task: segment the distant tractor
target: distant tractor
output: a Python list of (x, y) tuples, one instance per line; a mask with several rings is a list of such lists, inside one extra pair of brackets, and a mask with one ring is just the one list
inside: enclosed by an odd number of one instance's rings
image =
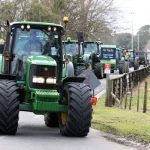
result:
[(135, 56), (138, 57), (139, 57), (139, 65), (143, 65), (146, 66), (147, 64), (147, 57), (145, 52), (139, 51), (140, 52), (135, 52)]
[(74, 71), (74, 75), (77, 76), (81, 74), (81, 73), (87, 69), (86, 62), (88, 60), (84, 60), (84, 45), (83, 32), (77, 32), (78, 40), (71, 40), (69, 37), (67, 41), (63, 41), (63, 49), (65, 50), (63, 50), (66, 55), (64, 57), (68, 59), (73, 63)]
[(92, 71), (93, 69), (94, 74), (96, 75), (98, 79), (102, 79), (104, 76), (104, 69), (103, 64), (100, 63), (100, 59), (101, 47), (101, 43), (98, 41), (95, 42), (91, 41), (86, 41), (84, 45), (85, 45), (84, 52), (84, 59), (86, 63), (87, 68), (89, 66)]
[(135, 70), (139, 69), (139, 56), (135, 54), (136, 53), (132, 50), (124, 50), (125, 56), (127, 56), (129, 59), (129, 65), (130, 67), (134, 67), (134, 71)]
[(129, 71), (129, 58), (126, 54), (125, 56), (125, 51), (122, 49), (117, 48), (116, 51), (116, 66), (119, 71), (119, 74), (128, 73)]
[(111, 64), (111, 73), (114, 73), (114, 70), (119, 70), (119, 74), (128, 73), (129, 71), (129, 58), (124, 55), (124, 51), (122, 49), (116, 48), (116, 45), (101, 45), (101, 55), (100, 59), (101, 63), (106, 64)]
[(116, 45), (101, 45), (101, 49), (100, 62), (102, 64), (111, 64), (111, 73), (114, 73), (114, 70), (116, 70)]
[[(7, 33), (5, 45), (3, 53), (1, 54), (0, 61), (1, 68), (0, 73), (0, 135), (6, 134), (11, 135), (16, 134), (18, 125), (19, 115), (19, 111), (23, 111), (32, 112), (36, 114), (43, 114), (45, 119), (45, 124), (50, 127), (60, 127), (60, 132), (63, 136), (67, 136), (80, 137), (87, 136), (89, 129), (91, 125), (92, 113), (92, 104), (93, 100), (90, 87), (82, 82), (86, 79), (83, 77), (76, 77), (68, 76), (68, 68), (67, 70), (68, 58), (64, 59), (63, 55), (62, 44), (62, 37), (64, 33), (64, 29), (61, 25), (52, 23), (34, 22), (28, 22), (24, 21), (20, 22), (11, 23), (7, 22)], [(63, 22), (67, 22), (66, 17)]]

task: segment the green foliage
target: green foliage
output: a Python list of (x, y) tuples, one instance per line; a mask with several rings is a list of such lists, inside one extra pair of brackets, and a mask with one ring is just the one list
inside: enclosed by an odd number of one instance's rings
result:
[(76, 39), (76, 31), (83, 31), (85, 36), (85, 39), (93, 39), (94, 36), (91, 34), (95, 34), (96, 40), (104, 33), (102, 38), (105, 38), (106, 40), (109, 39), (112, 32), (112, 25), (115, 19), (115, 16), (111, 14), (117, 11), (116, 10), (113, 5), (114, 0), (109, 0), (105, 1), (105, 0), (100, 1), (90, 0), (39, 0), (15, 0), (7, 1), (3, 2), (3, 0), (0, 0), (0, 23), (3, 24), (8, 20), (11, 22), (16, 21), (23, 21), (21, 20), (30, 21), (41, 21), (48, 22), (61, 23), (62, 25), (62, 21), (64, 16), (68, 16), (69, 18), (69, 22), (67, 28), (67, 34), (71, 37)]
[(131, 41), (132, 35), (129, 33), (122, 33), (118, 34), (114, 37), (116, 37), (116, 43), (117, 47), (124, 47), (126, 49), (131, 49)]

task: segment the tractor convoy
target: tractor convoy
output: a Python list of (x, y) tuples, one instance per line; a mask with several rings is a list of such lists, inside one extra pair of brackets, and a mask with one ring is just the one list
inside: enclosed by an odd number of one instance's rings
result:
[[(92, 97), (90, 85), (85, 83), (86, 78), (80, 74), (90, 68), (98, 79), (105, 77), (104, 70), (104, 65), (108, 63), (111, 64), (111, 72), (113, 73), (115, 69), (119, 69), (120, 74), (129, 72), (129, 65), (133, 65), (135, 69), (138, 69), (138, 64), (139, 62), (146, 65), (146, 61), (143, 52), (141, 57), (136, 53), (132, 55), (132, 52), (121, 49), (117, 49), (115, 45), (105, 45), (98, 41), (84, 41), (84, 36), (83, 32), (77, 32), (77, 40), (66, 39), (62, 40), (64, 36), (66, 28), (58, 24), (41, 22), (28, 22), (26, 21), (9, 23), (8, 20), (6, 26), (7, 30), (5, 43), (0, 44), (0, 120), (0, 135), (13, 135), (17, 132), (19, 116), (19, 111), (26, 111), (44, 115), (45, 125), (49, 127), (60, 127), (60, 133), (64, 136), (82, 137), (87, 135), (91, 126), (92, 112), (92, 104), (96, 104), (96, 98)], [(65, 17), (64, 19), (65, 27), (69, 19)]]

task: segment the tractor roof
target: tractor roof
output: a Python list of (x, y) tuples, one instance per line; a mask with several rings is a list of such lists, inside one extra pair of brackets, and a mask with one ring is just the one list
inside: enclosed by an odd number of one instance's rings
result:
[(79, 41), (75, 40), (66, 40), (62, 42), (69, 43), (77, 43)]
[(13, 22), (9, 24), (12, 25), (33, 25), (46, 26), (51, 26), (63, 28), (64, 27), (58, 24), (45, 22), (37, 22), (25, 21), (21, 21), (19, 22)]
[(101, 45), (102, 48), (116, 48), (116, 45)]
[(97, 41), (85, 41), (85, 43), (97, 43)]

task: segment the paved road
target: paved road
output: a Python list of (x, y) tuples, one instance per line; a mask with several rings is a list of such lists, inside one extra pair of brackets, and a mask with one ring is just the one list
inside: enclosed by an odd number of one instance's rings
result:
[(16, 136), (0, 136), (0, 150), (136, 150), (136, 149), (122, 145), (109, 141), (103, 137), (102, 138), (102, 134), (98, 131), (93, 129), (92, 128), (88, 136), (84, 138), (70, 138), (61, 136), (59, 132), (59, 129), (55, 128), (54, 129), (46, 127), (45, 127), (43, 119), (43, 116), (39, 116), (35, 115), (32, 113), (25, 112), (21, 112), (20, 115), (19, 126), (18, 131)]

